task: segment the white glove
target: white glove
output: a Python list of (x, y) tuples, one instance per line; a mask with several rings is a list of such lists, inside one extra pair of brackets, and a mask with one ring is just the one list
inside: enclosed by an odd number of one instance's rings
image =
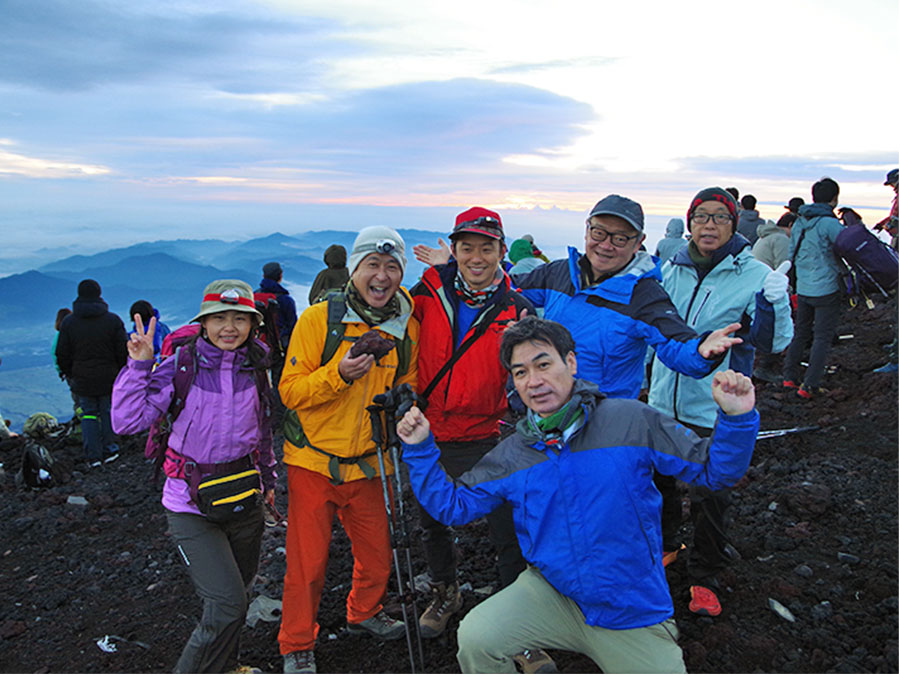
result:
[(788, 270), (791, 268), (791, 260), (786, 260), (777, 268), (768, 274), (763, 283), (763, 290), (764, 296), (770, 303), (774, 303), (785, 296), (787, 292), (789, 281), (787, 275)]

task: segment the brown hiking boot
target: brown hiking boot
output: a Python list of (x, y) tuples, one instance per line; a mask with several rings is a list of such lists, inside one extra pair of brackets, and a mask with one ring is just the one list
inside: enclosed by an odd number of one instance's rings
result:
[(519, 667), (522, 673), (528, 674), (539, 673), (543, 674), (559, 672), (553, 659), (543, 649), (526, 649), (522, 653), (514, 655), (513, 660)]
[(463, 603), (458, 582), (453, 582), (452, 584), (442, 583), (432, 583), (431, 587), (433, 595), (432, 600), (426, 608), (419, 620), (420, 634), (425, 638), (431, 638), (436, 637), (444, 631), (451, 616), (462, 608)]

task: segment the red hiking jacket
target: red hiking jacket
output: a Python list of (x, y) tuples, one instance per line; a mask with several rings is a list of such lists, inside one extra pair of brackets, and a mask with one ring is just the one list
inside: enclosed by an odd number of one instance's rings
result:
[[(499, 362), (499, 348), (503, 330), (508, 323), (515, 320), (524, 308), (531, 314), (535, 313), (533, 305), (517, 292), (511, 290), (509, 277), (505, 274), (499, 288), (478, 314), (460, 344), (473, 333), (497, 304), (501, 307), (499, 314), (492, 320), (485, 333), (476, 340), (442, 378), (431, 394), (426, 412), (433, 433), (438, 442), (479, 440), (499, 436), (499, 421), (507, 409), (506, 385), (508, 374)], [(414, 316), (421, 323), (418, 368), (418, 392), (422, 393), (445, 363), (452, 357), (456, 343), (458, 298), (453, 284), (457, 271), (456, 262), (428, 268), (422, 278), (411, 290), (415, 303)]]

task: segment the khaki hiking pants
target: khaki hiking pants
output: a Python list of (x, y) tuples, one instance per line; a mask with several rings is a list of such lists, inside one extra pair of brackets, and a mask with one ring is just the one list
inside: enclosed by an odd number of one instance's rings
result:
[(611, 630), (586, 624), (583, 614), (575, 602), (561, 594), (548, 583), (536, 568), (529, 566), (514, 583), (473, 608), (460, 623), (457, 636), (459, 647), (457, 657), (463, 673), (517, 673), (512, 656), (528, 649), (559, 649), (581, 653), (589, 657), (606, 673), (685, 673), (681, 650), (676, 641), (678, 634), (674, 619), (643, 628), (624, 630)]

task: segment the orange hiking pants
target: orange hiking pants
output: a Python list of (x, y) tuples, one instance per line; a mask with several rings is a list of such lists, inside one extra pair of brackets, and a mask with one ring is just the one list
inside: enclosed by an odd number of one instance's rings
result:
[(284, 582), (281, 628), (278, 637), (282, 654), (314, 648), (319, 626), (316, 620), (325, 577), (334, 516), (336, 512), (350, 540), (354, 563), (351, 590), (347, 599), (347, 622), (358, 623), (372, 617), (380, 610), (390, 574), (391, 556), (387, 519), (380, 478), (357, 480), (334, 486), (325, 475), (288, 464), (289, 503), (286, 542), (286, 572)]

